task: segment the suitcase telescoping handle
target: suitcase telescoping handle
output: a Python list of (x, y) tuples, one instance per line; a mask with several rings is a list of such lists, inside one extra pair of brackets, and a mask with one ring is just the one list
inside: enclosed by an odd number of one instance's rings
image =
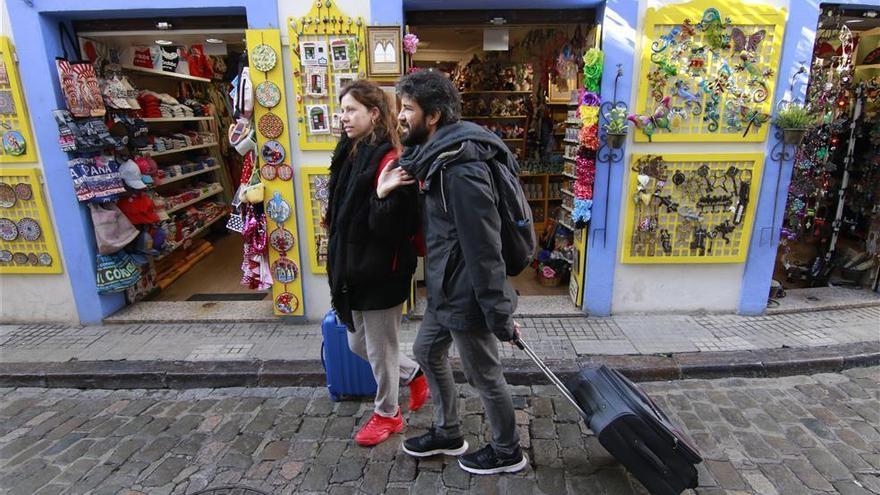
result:
[(549, 379), (559, 390), (562, 394), (574, 407), (584, 419), (589, 419), (590, 415), (587, 414), (574, 398), (571, 393), (563, 383), (535, 353), (519, 336), (512, 341), (515, 345), (525, 352)]

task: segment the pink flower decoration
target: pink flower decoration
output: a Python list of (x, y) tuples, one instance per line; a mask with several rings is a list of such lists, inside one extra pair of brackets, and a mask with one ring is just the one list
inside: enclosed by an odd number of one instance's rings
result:
[(410, 55), (415, 54), (417, 50), (417, 46), (419, 42), (419, 38), (413, 33), (409, 33), (404, 36), (403, 41), (403, 48), (404, 52)]
[(544, 278), (550, 279), (555, 277), (556, 276), (556, 272), (550, 267), (549, 266), (545, 266), (542, 271), (542, 274)]

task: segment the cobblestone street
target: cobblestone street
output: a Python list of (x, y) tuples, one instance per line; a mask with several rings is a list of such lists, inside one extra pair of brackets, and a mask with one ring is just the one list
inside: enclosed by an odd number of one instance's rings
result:
[[(399, 451), (402, 434), (373, 449), (357, 447), (350, 438), (372, 409), (367, 401), (330, 402), (324, 388), (249, 388), (129, 391), (19, 388), (0, 389), (0, 459), (3, 494), (147, 494), (192, 493), (207, 487), (243, 485), (271, 493), (417, 493), (549, 494), (578, 493), (619, 495), (646, 492), (615, 463), (551, 386), (513, 387), (521, 437), (532, 464), (518, 475), (474, 477), (461, 470), (453, 458), (440, 457), (417, 461)], [(747, 493), (764, 495), (821, 493), (880, 494), (880, 368), (853, 369), (837, 374), (761, 379), (735, 378), (644, 383), (644, 387), (699, 446), (707, 460), (700, 466), (700, 494)], [(461, 388), (463, 426), (472, 448), (483, 444), (485, 429), (480, 401), (466, 385)], [(431, 424), (431, 403), (421, 411), (407, 415), (407, 435), (421, 433)]]

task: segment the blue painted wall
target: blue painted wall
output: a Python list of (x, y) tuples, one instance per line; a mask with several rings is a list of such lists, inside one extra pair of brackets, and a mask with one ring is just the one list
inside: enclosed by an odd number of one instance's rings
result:
[(57, 22), (78, 19), (173, 16), (178, 15), (247, 15), (249, 28), (278, 27), (278, 13), (276, 0), (128, 0), (122, 10), (118, 0), (91, 0), (87, 3), (68, 0), (40, 0), (32, 7), (20, 0), (12, 0), (7, 5), (18, 55), (21, 76), (43, 167), (43, 172), (54, 212), (64, 264), (69, 275), (79, 319), (84, 324), (98, 323), (106, 316), (121, 308), (125, 304), (123, 295), (98, 296), (95, 281), (95, 242), (88, 209), (76, 200), (66, 164), (68, 157), (57, 146), (58, 131), (50, 112), (65, 105), (57, 81), (54, 59), (61, 54), (58, 36)]
[[(748, 315), (762, 314), (767, 306), (769, 291), (779, 244), (780, 231), (793, 167), (792, 159), (781, 164), (770, 160), (771, 152), (778, 142), (772, 133), (765, 149), (767, 159), (765, 166), (750, 247), (743, 276), (739, 312)], [(803, 62), (809, 67), (811, 61), (817, 23), (821, 10), (818, 1), (791, 1), (783, 44), (774, 105), (785, 98), (793, 75)], [(800, 83), (795, 84), (793, 99), (804, 101), (806, 86), (801, 78)], [(842, 0), (833, 3), (856, 5), (864, 5), (869, 2)], [(774, 201), (777, 205), (776, 218), (773, 218)], [(779, 178), (779, 189), (774, 189)], [(793, 146), (788, 146), (793, 155)]]

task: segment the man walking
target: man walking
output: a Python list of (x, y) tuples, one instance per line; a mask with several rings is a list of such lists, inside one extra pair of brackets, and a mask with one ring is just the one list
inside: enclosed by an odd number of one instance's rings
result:
[[(461, 105), (459, 92), (440, 72), (422, 71), (404, 76), (396, 85), (403, 104), (398, 119), (403, 131), (402, 140), (407, 149), (399, 161), (401, 167), (422, 184), (425, 211), (427, 310), (412, 350), (427, 378), (435, 406), (434, 426), (427, 434), (405, 440), (403, 450), (408, 454), (421, 457), (439, 454), (460, 455), (459, 464), (466, 471), (477, 474), (515, 472), (524, 468), (528, 462), (519, 445), (512, 400), (503, 374), (496, 340), (509, 341), (518, 336), (518, 327), (511, 318), (518, 300), (515, 291), (507, 280), (500, 233), (501, 225), (490, 160), (516, 169), (515, 159), (501, 139), (476, 124), (460, 121)], [(447, 353), (453, 342), (459, 352), (468, 383), (480, 394), (491, 429), (491, 444), (467, 455), (468, 445), (461, 432), (456, 390)]]

